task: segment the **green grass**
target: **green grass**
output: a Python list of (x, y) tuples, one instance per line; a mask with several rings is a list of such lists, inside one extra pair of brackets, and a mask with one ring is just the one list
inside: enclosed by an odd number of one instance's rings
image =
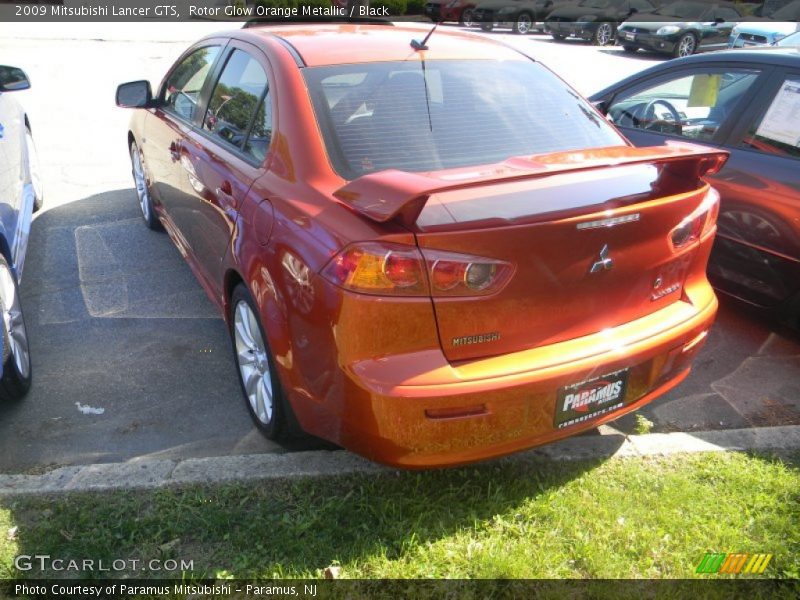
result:
[(800, 574), (800, 473), (796, 460), (726, 453), (643, 459), (615, 459), (592, 463), (509, 462), (455, 470), (345, 477), (144, 491), (15, 498), (0, 501), (0, 533), (15, 525), (19, 528), (16, 540), (0, 539), (0, 578), (23, 576), (11, 567), (17, 554), (48, 554), (54, 557), (114, 560), (121, 558), (173, 558), (193, 560), (195, 577), (320, 577), (325, 566), (340, 565), (343, 577), (356, 578), (678, 578), (695, 577), (695, 569), (705, 552), (765, 552), (775, 554), (765, 576), (796, 579)]

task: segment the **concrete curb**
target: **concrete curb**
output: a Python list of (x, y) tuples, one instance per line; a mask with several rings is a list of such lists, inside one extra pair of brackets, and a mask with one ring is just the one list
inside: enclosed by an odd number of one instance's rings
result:
[[(64, 467), (39, 475), (0, 475), (0, 497), (28, 494), (125, 489), (148, 489), (179, 485), (329, 476), (359, 473), (384, 473), (393, 471), (345, 451), (313, 451), (307, 452), (214, 457), (173, 460), (142, 459), (127, 462)], [(596, 458), (662, 456), (685, 453), (732, 451), (785, 451), (800, 450), (800, 425), (747, 429), (638, 435), (599, 435), (573, 438), (500, 459), (506, 462), (541, 460), (567, 461)]]

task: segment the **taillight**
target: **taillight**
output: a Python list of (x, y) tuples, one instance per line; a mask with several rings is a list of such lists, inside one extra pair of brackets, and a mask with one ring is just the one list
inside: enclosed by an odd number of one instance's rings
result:
[(464, 296), (487, 295), (495, 292), (502, 288), (513, 273), (513, 266), (504, 261), (475, 256), (429, 249), (421, 250), (427, 262), (433, 296)]
[(416, 248), (397, 244), (386, 244), (374, 242), (364, 242), (351, 245), (331, 260), (322, 273), (330, 281), (346, 289), (358, 292), (383, 295), (420, 296), (428, 296), (428, 287), (424, 272), (425, 266), (421, 255)]
[(350, 245), (332, 260), (322, 271), (323, 276), (336, 285), (355, 292), (380, 295), (419, 296), (470, 296), (491, 294), (500, 289), (508, 280), (513, 272), (513, 266), (507, 262), (464, 254), (428, 249), (420, 250), (415, 247), (392, 243), (362, 242)]
[(710, 188), (700, 205), (676, 227), (670, 232), (670, 239), (673, 249), (677, 250), (686, 246), (698, 240), (714, 227), (719, 213), (719, 194), (714, 188)]

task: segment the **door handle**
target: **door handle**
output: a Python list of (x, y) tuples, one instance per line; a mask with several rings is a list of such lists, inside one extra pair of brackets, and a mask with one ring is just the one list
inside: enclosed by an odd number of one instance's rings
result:
[(223, 181), (220, 187), (220, 192), (225, 195), (232, 196), (233, 192), (232, 187), (232, 185), (229, 180), (224, 180), (226, 181)]

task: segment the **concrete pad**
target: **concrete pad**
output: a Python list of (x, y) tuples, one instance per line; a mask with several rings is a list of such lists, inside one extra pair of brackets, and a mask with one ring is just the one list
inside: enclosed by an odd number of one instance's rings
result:
[(189, 459), (180, 462), (171, 474), (170, 483), (180, 484), (209, 483), (234, 480), (239, 481), (293, 477), (308, 477), (386, 471), (386, 468), (344, 451), (317, 451), (280, 454), (269, 454)]
[(125, 463), (96, 464), (82, 467), (64, 487), (65, 491), (77, 491), (113, 489), (121, 487), (133, 489), (158, 487), (166, 483), (176, 465), (175, 461), (161, 460), (144, 460)]
[[(345, 451), (341, 450), (198, 458), (179, 461), (149, 459), (129, 462), (63, 468), (41, 475), (0, 475), (0, 498), (14, 495), (121, 489), (149, 489), (172, 485), (215, 484), (236, 481), (258, 481), (291, 478), (326, 477), (354, 474), (380, 474), (394, 471)], [(640, 435), (624, 437), (614, 435), (578, 437), (499, 459), (499, 462), (515, 463), (539, 460), (568, 461), (616, 457), (663, 456), (688, 453), (732, 451), (763, 451), (800, 452), (800, 425), (769, 428)]]
[(62, 467), (40, 475), (0, 475), (0, 497), (17, 494), (42, 493), (48, 493), (62, 491), (73, 479), (83, 467)]
[(716, 451), (723, 451), (725, 448), (689, 433), (677, 432), (667, 434), (659, 433), (644, 435), (630, 435), (628, 439), (634, 451), (641, 456), (666, 455), (681, 453), (690, 453)]

